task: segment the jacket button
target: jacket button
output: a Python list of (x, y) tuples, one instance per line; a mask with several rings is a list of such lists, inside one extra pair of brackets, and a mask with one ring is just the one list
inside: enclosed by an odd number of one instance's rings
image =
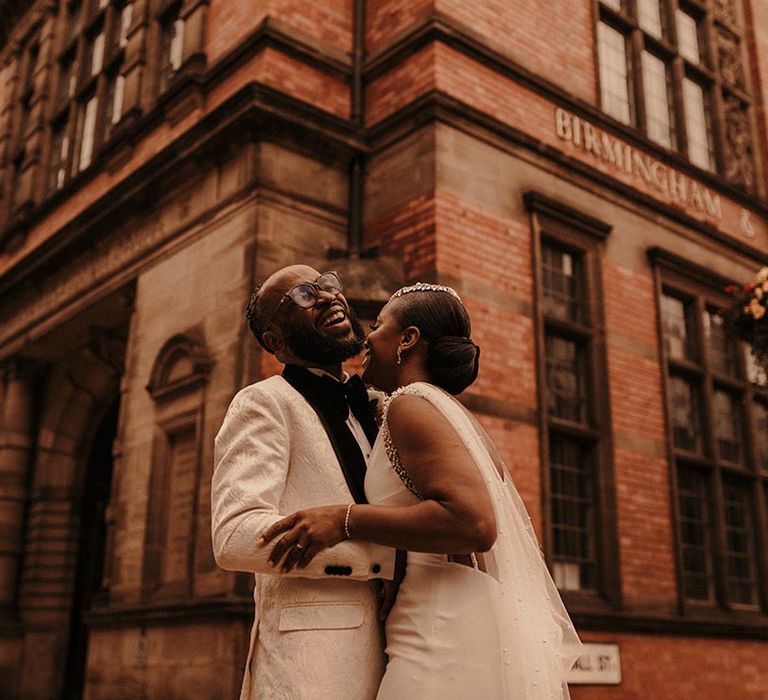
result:
[(372, 573), (376, 574), (380, 573), (382, 567), (378, 564), (373, 564), (371, 568)]

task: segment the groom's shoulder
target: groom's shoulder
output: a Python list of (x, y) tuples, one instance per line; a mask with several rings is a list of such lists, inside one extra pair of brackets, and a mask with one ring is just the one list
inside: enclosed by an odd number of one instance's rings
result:
[(288, 394), (288, 390), (290, 386), (282, 376), (278, 375), (274, 375), (264, 379), (260, 380), (244, 387), (237, 392), (232, 401), (232, 404), (239, 404), (254, 401), (275, 401)]

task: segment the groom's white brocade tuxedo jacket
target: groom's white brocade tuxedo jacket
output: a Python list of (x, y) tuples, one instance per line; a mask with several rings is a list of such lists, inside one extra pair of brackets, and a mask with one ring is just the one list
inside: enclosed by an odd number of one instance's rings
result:
[(301, 394), (282, 377), (275, 376), (242, 389), (233, 400), (215, 442), (215, 469), (212, 484), (212, 532), (215, 557), (222, 569), (255, 572), (255, 617), (240, 700), (260, 698), (295, 700), (326, 698), (360, 700), (375, 697), (385, 666), (381, 626), (377, 619), (378, 603), (374, 578), (393, 578), (394, 549), (347, 540), (319, 554), (305, 569), (282, 576), (267, 565), (271, 545), (263, 546), (259, 539), (262, 533), (282, 516), (307, 507), (353, 502), (334, 449), (316, 413)]

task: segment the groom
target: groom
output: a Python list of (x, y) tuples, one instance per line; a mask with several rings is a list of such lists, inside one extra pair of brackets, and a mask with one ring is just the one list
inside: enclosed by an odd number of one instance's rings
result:
[[(341, 362), (361, 352), (362, 330), (341, 293), (341, 283), (335, 273), (321, 273), (306, 265), (294, 265), (275, 272), (252, 295), (246, 314), (250, 328), (260, 345), (285, 365), (282, 376), (275, 376), (244, 388), (234, 397), (215, 442), (215, 469), (212, 485), (212, 530), (215, 558), (224, 569), (255, 572), (255, 618), (240, 700), (263, 698), (328, 698), (358, 700), (375, 697), (385, 665), (374, 578), (392, 578), (395, 554), (390, 548), (346, 541), (318, 555), (306, 566), (285, 574), (268, 564), (271, 545), (261, 546), (259, 536), (282, 516), (307, 507), (332, 503), (366, 502), (363, 487), (366, 461), (377, 432), (361, 379), (344, 374)], [(300, 547), (287, 555), (300, 562), (302, 554)]]

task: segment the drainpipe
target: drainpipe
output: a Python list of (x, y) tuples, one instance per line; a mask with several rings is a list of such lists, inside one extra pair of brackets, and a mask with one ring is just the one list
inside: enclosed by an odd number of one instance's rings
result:
[[(358, 128), (362, 129), (364, 125), (363, 73), (365, 56), (365, 0), (354, 0), (352, 67), (351, 90), (351, 119)], [(353, 259), (361, 257), (363, 242), (362, 238), (365, 158), (361, 153), (353, 156), (349, 172), (349, 210), (348, 233), (348, 256)]]

